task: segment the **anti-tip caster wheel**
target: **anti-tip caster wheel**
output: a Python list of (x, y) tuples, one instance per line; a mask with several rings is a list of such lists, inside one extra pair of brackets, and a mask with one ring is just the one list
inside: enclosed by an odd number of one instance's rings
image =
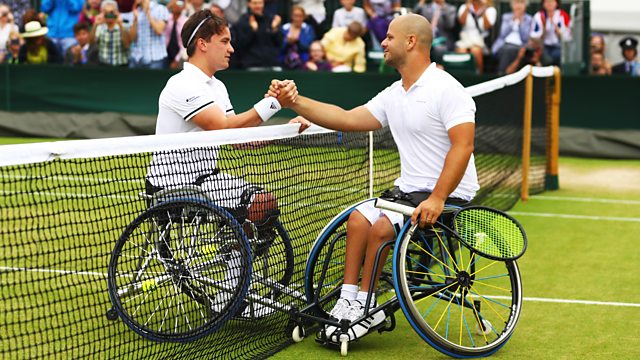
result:
[(346, 357), (348, 353), (348, 349), (349, 343), (347, 340), (342, 340), (340, 345), (341, 355), (344, 357)]
[(305, 335), (305, 331), (303, 327), (299, 325), (295, 326), (292, 332), (292, 337), (293, 341), (297, 343), (302, 341), (304, 339)]
[(118, 314), (115, 308), (109, 308), (111, 309), (107, 310), (106, 315), (107, 319), (113, 321), (118, 319)]
[(492, 330), (492, 325), (490, 322), (490, 321), (483, 319), (482, 322), (483, 328), (480, 327), (480, 324), (476, 324), (475, 331), (478, 335), (485, 335), (489, 334)]

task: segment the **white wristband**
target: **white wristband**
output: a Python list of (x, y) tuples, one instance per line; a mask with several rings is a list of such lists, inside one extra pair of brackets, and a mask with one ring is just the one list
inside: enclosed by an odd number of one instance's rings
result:
[(263, 121), (267, 121), (276, 113), (281, 109), (281, 105), (276, 98), (270, 96), (261, 100), (253, 106), (262, 120)]

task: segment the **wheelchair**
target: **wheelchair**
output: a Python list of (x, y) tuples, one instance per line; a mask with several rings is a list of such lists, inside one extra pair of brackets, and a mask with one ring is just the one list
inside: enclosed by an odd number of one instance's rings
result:
[(141, 336), (154, 341), (186, 342), (195, 340), (220, 328), (230, 319), (249, 320), (266, 317), (279, 310), (288, 311), (288, 307), (279, 302), (285, 294), (296, 297), (303, 297), (288, 289), (294, 269), (294, 256), (290, 238), (282, 223), (277, 219), (269, 229), (261, 229), (246, 218), (248, 201), (238, 208), (225, 208), (217, 205), (195, 184), (176, 189), (163, 189), (151, 195), (140, 193), (149, 207), (127, 226), (114, 247), (108, 267), (108, 293), (113, 306), (106, 314), (110, 320), (122, 319), (125, 324)]
[[(459, 358), (489, 356), (504, 346), (513, 333), (521, 313), (522, 301), (522, 286), (519, 268), (515, 260), (504, 260), (482, 256), (474, 249), (461, 241), (453, 223), (456, 216), (463, 208), (447, 205), (437, 224), (423, 229), (406, 221), (396, 238), (383, 244), (377, 253), (376, 264), (384, 248), (390, 248), (391, 252), (383, 266), (376, 294), (379, 304), (370, 309), (371, 298), (366, 300), (364, 316), (351, 322), (345, 319), (339, 322), (330, 318), (329, 313), (339, 298), (343, 275), (346, 244), (346, 226), (349, 216), (359, 204), (379, 199), (369, 199), (354, 205), (335, 216), (318, 236), (309, 254), (305, 271), (305, 291), (307, 305), (292, 312), (293, 323), (292, 338), (296, 343), (306, 336), (305, 328), (320, 327), (315, 340), (321, 344), (339, 347), (343, 356), (347, 355), (350, 342), (347, 334), (350, 326), (365, 320), (375, 313), (384, 312), (386, 320), (366, 333), (390, 331), (395, 328), (395, 312), (400, 309), (416, 333), (435, 349), (449, 356)], [(490, 230), (478, 230), (463, 229), (478, 239), (477, 245), (487, 238), (501, 235)], [(414, 208), (400, 205), (388, 203), (379, 207), (410, 215)], [(324, 330), (328, 326), (338, 327), (338, 337), (329, 337)], [(526, 250), (526, 236), (520, 226), (525, 245), (518, 257)], [(475, 207), (477, 211), (488, 211), (493, 209)], [(369, 287), (369, 294), (375, 290)]]

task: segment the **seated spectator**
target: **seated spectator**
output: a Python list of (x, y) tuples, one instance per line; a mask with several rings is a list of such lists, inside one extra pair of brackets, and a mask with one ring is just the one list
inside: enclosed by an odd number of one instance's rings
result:
[(486, 41), (490, 34), (490, 32), (496, 21), (497, 13), (495, 8), (491, 6), (491, 0), (468, 0), (458, 10), (458, 20), (462, 28), (460, 34), (460, 40), (456, 42), (456, 52), (461, 53), (471, 53), (475, 59), (477, 71), (480, 75), (484, 69), (484, 54), (489, 52)]
[(363, 27), (359, 22), (352, 22), (347, 28), (334, 28), (327, 32), (322, 39), (321, 42), (326, 52), (326, 55), (332, 66), (334, 72), (339, 72), (352, 71), (361, 73), (366, 71), (365, 47), (365, 43), (360, 37)]
[(57, 47), (52, 40), (45, 36), (48, 32), (48, 28), (42, 26), (40, 22), (36, 21), (32, 21), (25, 24), (25, 32), (20, 35), (26, 40), (19, 50), (19, 63), (24, 64), (43, 64), (62, 63), (62, 58)]
[[(46, 15), (43, 13), (38, 13), (35, 9), (31, 8), (25, 11), (22, 17), (22, 24), (26, 24), (32, 21), (38, 21), (43, 26), (47, 25), (46, 24)], [(25, 31), (24, 26), (19, 26), (20, 32), (24, 32)]]
[(128, 63), (128, 50), (130, 46), (130, 41), (129, 32), (125, 29), (118, 5), (114, 0), (104, 0), (101, 5), (101, 13), (96, 17), (95, 22), (90, 34), (89, 39), (92, 44), (97, 44), (98, 50), (98, 60), (100, 65), (115, 66), (126, 66)]
[(167, 51), (167, 55), (165, 68), (174, 69), (182, 68), (182, 63), (187, 60), (187, 55), (181, 39), (181, 34), (184, 23), (187, 21), (187, 17), (183, 15), (183, 12), (185, 5), (183, 0), (171, 0), (167, 6), (168, 9), (171, 14), (165, 27), (164, 34)]
[(571, 41), (571, 23), (570, 16), (564, 10), (560, 9), (560, 0), (543, 0), (542, 5), (542, 9), (535, 14), (533, 18), (533, 24), (530, 36), (537, 39), (541, 39), (544, 45), (544, 53), (542, 61), (544, 65), (560, 65), (561, 61), (562, 41)]
[(606, 67), (605, 61), (604, 54), (600, 52), (591, 52), (591, 68), (589, 73), (593, 75), (611, 75), (611, 68)]
[(87, 0), (85, 5), (82, 10), (79, 19), (78, 23), (82, 22), (86, 23), (91, 26), (95, 23), (95, 18), (101, 11), (101, 0)]
[(69, 48), (65, 54), (64, 61), (65, 64), (74, 66), (97, 65), (98, 61), (97, 58), (98, 54), (97, 47), (89, 42), (89, 27), (87, 23), (83, 22), (78, 22), (73, 28), (74, 34), (77, 44)]
[(196, 12), (202, 10), (208, 9), (212, 6), (211, 5), (203, 0), (191, 0), (186, 2), (186, 4), (183, 11), (184, 16), (188, 18)]
[(131, 45), (129, 59), (129, 68), (137, 68), (163, 69), (167, 55), (164, 34), (164, 30), (169, 17), (169, 13), (165, 6), (150, 0), (136, 0), (136, 4), (133, 9), (133, 21), (130, 28), (129, 35), (131, 41)]
[(84, 0), (67, 0), (63, 1), (51, 0), (41, 0), (40, 10), (47, 15), (47, 23), (50, 37), (58, 47), (60, 53), (65, 54), (68, 49), (76, 43), (73, 33), (73, 26), (78, 22), (80, 13), (84, 4)]
[(13, 16), (9, 7), (4, 4), (0, 4), (0, 57), (3, 57), (4, 53), (7, 49), (6, 45), (9, 38), (10, 33), (19, 31), (18, 27), (13, 21)]
[(502, 15), (500, 32), (493, 45), (492, 52), (498, 60), (498, 72), (501, 74), (505, 73), (506, 67), (514, 61), (518, 54), (521, 48), (525, 47), (529, 38), (532, 21), (532, 16), (525, 12), (527, 5), (527, 0), (511, 0), (510, 4), (512, 12), (509, 12)]
[(284, 40), (282, 46), (280, 57), (280, 61), (285, 69), (301, 69), (309, 57), (308, 53), (310, 44), (315, 38), (315, 34), (313, 28), (303, 21), (307, 17), (304, 10), (301, 6), (293, 5), (291, 12), (291, 22), (283, 25), (282, 30)]
[(622, 53), (624, 61), (612, 67), (612, 74), (626, 75), (635, 77), (640, 76), (640, 62), (636, 60), (638, 53), (637, 48), (638, 44), (638, 40), (632, 37), (625, 37), (618, 43), (622, 49)]
[(542, 66), (543, 48), (539, 39), (529, 38), (526, 46), (519, 49), (518, 53), (515, 60), (506, 68), (505, 73), (510, 74), (514, 73), (521, 69), (527, 65), (538, 66)]
[(360, 22), (363, 27), (367, 24), (367, 19), (365, 11), (362, 8), (355, 6), (355, 0), (339, 0), (342, 7), (338, 9), (334, 12), (332, 24), (331, 28), (340, 27), (347, 27), (354, 21)]
[(6, 46), (7, 50), (2, 58), (0, 58), (0, 63), (13, 64), (19, 64), (19, 51), (23, 41), (21, 37), (19, 32), (11, 32), (7, 41)]
[(323, 47), (321, 42), (317, 40), (311, 43), (309, 50), (309, 60), (304, 64), (304, 69), (308, 71), (317, 71), (322, 72), (327, 71), (331, 71), (332, 69), (331, 63), (326, 59), (326, 55)]
[(442, 61), (443, 54), (455, 50), (455, 39), (457, 38), (456, 29), (456, 7), (447, 3), (443, 0), (434, 0), (430, 3), (426, 5), (425, 0), (420, 0), (414, 9), (414, 12), (425, 17), (432, 24), (433, 38), (431, 52), (431, 60), (438, 63)]
[(240, 64), (242, 68), (254, 70), (280, 70), (278, 58), (282, 43), (282, 34), (280, 30), (281, 19), (279, 15), (271, 16), (264, 14), (264, 0), (250, 0), (248, 5), (249, 9), (248, 13), (242, 15), (234, 27), (236, 35), (234, 49), (240, 49)]
[(369, 16), (368, 29), (372, 31), (376, 41), (379, 43), (383, 41), (386, 37), (389, 24), (393, 18), (395, 11), (399, 10), (401, 6), (400, 0), (363, 0), (363, 7), (368, 16)]

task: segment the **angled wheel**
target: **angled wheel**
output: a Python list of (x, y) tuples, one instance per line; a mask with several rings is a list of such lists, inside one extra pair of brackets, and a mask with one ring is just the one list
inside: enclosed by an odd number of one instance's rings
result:
[(397, 296), (401, 307), (410, 324), (419, 335), (432, 346), (441, 352), (454, 357), (480, 357), (490, 355), (505, 345), (512, 334), (519, 319), (522, 303), (522, 288), (519, 270), (515, 261), (506, 262), (490, 260), (478, 256), (448, 237), (446, 233), (421, 229), (407, 225), (399, 235), (394, 258), (394, 274)]
[(146, 210), (127, 227), (117, 242), (111, 256), (108, 272), (108, 283), (110, 299), (116, 311), (126, 324), (138, 334), (155, 341), (191, 341), (216, 330), (237, 311), (247, 291), (252, 263), (248, 242), (239, 224), (224, 210), (214, 205), (194, 199), (178, 199), (161, 203)]

